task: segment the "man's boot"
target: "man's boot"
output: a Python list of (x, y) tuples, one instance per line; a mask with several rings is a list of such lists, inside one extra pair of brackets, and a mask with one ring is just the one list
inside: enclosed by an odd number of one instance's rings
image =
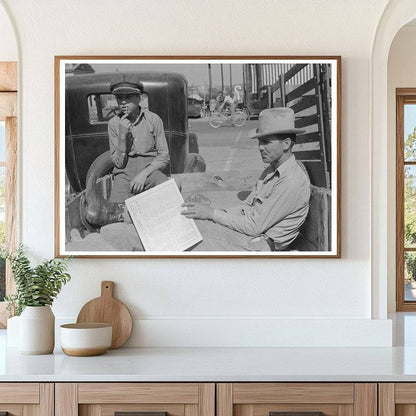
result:
[(110, 223), (123, 222), (124, 218), (125, 204), (116, 202), (110, 202), (103, 197), (95, 178), (90, 178), (87, 184), (86, 193), (86, 200), (87, 206), (85, 215), (87, 222), (96, 227), (101, 227)]

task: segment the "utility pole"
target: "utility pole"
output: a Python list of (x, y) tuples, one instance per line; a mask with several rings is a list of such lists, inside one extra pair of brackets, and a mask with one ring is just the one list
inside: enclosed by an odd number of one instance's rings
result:
[(223, 64), (220, 64), (221, 74), (221, 91), (224, 91), (224, 77), (223, 68)]
[(246, 82), (247, 72), (247, 68), (246, 64), (242, 64), (243, 74), (243, 94), (244, 104), (247, 104), (247, 99)]
[(232, 64), (229, 64), (229, 70), (230, 86), (230, 92), (232, 95), (233, 91), (232, 84), (233, 86), (232, 79)]
[(209, 100), (213, 99), (212, 98), (212, 72), (211, 65), (212, 64), (208, 63), (209, 80)]

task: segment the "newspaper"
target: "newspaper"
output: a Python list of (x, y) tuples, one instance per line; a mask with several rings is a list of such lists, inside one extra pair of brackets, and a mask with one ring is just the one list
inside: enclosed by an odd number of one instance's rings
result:
[(181, 212), (184, 208), (181, 206), (184, 201), (173, 178), (163, 183), (126, 200), (126, 205), (146, 252), (147, 251), (184, 251), (202, 240), (202, 238), (194, 221), (183, 216)]

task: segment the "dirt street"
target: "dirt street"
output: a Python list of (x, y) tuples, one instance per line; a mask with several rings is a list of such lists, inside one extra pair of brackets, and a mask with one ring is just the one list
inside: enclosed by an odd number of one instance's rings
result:
[(208, 122), (208, 118), (201, 119), (189, 119), (190, 131), (197, 133), (200, 152), (207, 164), (207, 172), (213, 172), (218, 173), (223, 171), (244, 170), (255, 170), (262, 171), (265, 166), (262, 161), (258, 149), (258, 140), (248, 139), (248, 132), (259, 125), (257, 120), (249, 120), (244, 127), (233, 127), (229, 124), (225, 124), (216, 129), (210, 126)]

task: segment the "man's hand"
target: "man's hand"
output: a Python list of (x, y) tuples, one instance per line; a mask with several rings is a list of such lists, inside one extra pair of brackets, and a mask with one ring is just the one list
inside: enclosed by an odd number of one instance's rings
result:
[(148, 174), (144, 171), (142, 171), (138, 174), (131, 180), (130, 185), (130, 189), (133, 194), (137, 194), (143, 191)]
[(126, 114), (121, 117), (119, 125), (119, 136), (121, 139), (125, 139), (130, 130), (130, 128), (132, 124), (128, 119), (128, 114)]
[(183, 215), (188, 218), (194, 219), (209, 220), (213, 219), (214, 212), (214, 208), (211, 207), (205, 204), (194, 202), (186, 202), (181, 206), (185, 208), (181, 213)]

